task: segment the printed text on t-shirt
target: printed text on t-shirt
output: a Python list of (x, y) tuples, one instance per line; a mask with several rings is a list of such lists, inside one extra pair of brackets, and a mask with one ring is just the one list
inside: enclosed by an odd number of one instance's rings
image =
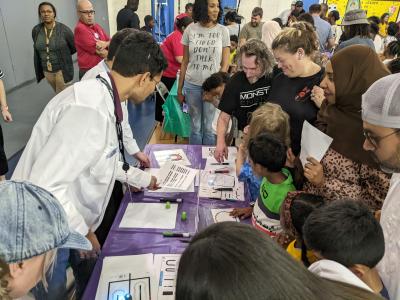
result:
[(256, 97), (262, 97), (267, 95), (270, 87), (266, 86), (267, 87), (262, 87), (251, 91), (241, 92), (240, 95), (240, 107), (250, 107), (255, 105), (259, 105), (260, 103), (259, 99), (256, 99)]

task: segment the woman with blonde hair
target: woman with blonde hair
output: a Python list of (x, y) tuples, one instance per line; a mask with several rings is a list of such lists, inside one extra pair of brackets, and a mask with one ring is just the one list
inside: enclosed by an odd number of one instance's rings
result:
[[(252, 114), (250, 124), (245, 129), (243, 143), (240, 144), (236, 161), (236, 171), (239, 181), (246, 182), (250, 192), (251, 202), (255, 201), (259, 195), (261, 179), (255, 176), (248, 160), (248, 155), (247, 150), (250, 139), (254, 138), (260, 134), (264, 133), (268, 133), (283, 142), (288, 149), (290, 146), (290, 134), (289, 117), (278, 104), (266, 103), (255, 110)], [(242, 208), (234, 209), (231, 214), (234, 216), (244, 218), (251, 216), (252, 211), (252, 207)]]
[(269, 50), (271, 50), (272, 43), (276, 36), (281, 32), (281, 28), (277, 22), (275, 21), (266, 21), (263, 26), (262, 29), (262, 38), (261, 40), (265, 43)]
[(283, 110), (287, 112), (290, 118), (290, 127), (292, 148), (295, 155), (300, 154), (300, 146), (302, 127), (305, 120), (313, 124), (317, 118), (318, 108), (311, 99), (311, 90), (321, 82), (324, 74), (324, 69), (314, 62), (314, 55), (318, 48), (318, 38), (315, 31), (311, 25), (305, 22), (298, 22), (292, 27), (284, 29), (275, 39), (272, 44), (272, 50), (278, 65), (279, 71), (273, 79), (272, 84), (271, 91), (268, 96), (269, 101), (279, 104)]
[[(26, 295), (40, 280), (47, 289), (46, 277), (56, 258), (57, 249), (74, 249), (91, 250), (91, 243), (83, 236), (69, 229), (66, 215), (60, 203), (50, 193), (35, 185), (25, 182), (3, 181), (0, 185), (0, 299), (10, 299), (19, 298)], [(63, 299), (67, 296), (58, 294), (58, 299)], [(43, 299), (40, 295), (37, 299)]]

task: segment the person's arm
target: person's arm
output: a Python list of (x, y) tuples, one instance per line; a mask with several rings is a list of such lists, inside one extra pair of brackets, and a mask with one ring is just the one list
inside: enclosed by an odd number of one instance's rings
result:
[(189, 48), (188, 46), (184, 46), (184, 52), (182, 61), (181, 65), (180, 74), (178, 85), (178, 89), (177, 92), (178, 96), (178, 100), (182, 103), (184, 101), (184, 97), (182, 91), (185, 78), (188, 64), (189, 62)]
[[(73, 195), (70, 194), (69, 189), (84, 171), (94, 166), (104, 152), (104, 146), (108, 144), (105, 133), (108, 125), (108, 121), (106, 117), (96, 110), (91, 108), (73, 105), (66, 108), (60, 114), (49, 137), (40, 150), (31, 170), (28, 180), (35, 184), (44, 188), (53, 194), (61, 203), (67, 215), (69, 226), (74, 230), (84, 235), (88, 234), (90, 224), (86, 224), (84, 218), (74, 204), (73, 201), (79, 201), (85, 199), (72, 199)], [(34, 138), (35, 130), (30, 137)], [(97, 124), (93, 127), (91, 124)]]
[(219, 71), (222, 72), (228, 72), (229, 64), (230, 48), (228, 47), (224, 47), (222, 50), (222, 54), (221, 67)]
[(126, 103), (121, 103), (122, 110), (123, 114), (123, 119), (121, 123), (121, 124), (123, 131), (123, 138), (124, 146), (126, 150), (129, 155), (134, 155), (139, 152), (140, 152), (140, 148), (138, 146), (136, 141), (133, 136), (132, 129), (129, 123), (129, 115)]
[(239, 34), (239, 48), (245, 44), (246, 43), (248, 34), (246, 25), (245, 24)]
[(76, 51), (74, 40), (74, 36), (73, 33), (69, 27), (64, 25), (63, 24), (65, 35), (65, 39), (69, 49), (70, 49), (70, 51), (71, 55), (77, 52)]
[(333, 37), (331, 38), (329, 38), (327, 42), (327, 50), (329, 50), (333, 48), (334, 48), (335, 44), (335, 38)]
[(175, 56), (176, 63), (177, 62), (180, 64), (182, 64), (183, 58), (183, 56)]
[(80, 48), (84, 50), (86, 52), (90, 54), (96, 54), (97, 49), (96, 46), (96, 40), (93, 35), (89, 32), (82, 28), (78, 25), (75, 30), (75, 46)]
[(215, 159), (219, 162), (223, 162), (224, 160), (228, 158), (228, 150), (225, 139), (226, 134), (229, 123), (230, 117), (231, 119), (230, 115), (222, 111), (221, 110), (217, 123), (217, 142), (216, 149), (214, 153), (214, 155)]
[(184, 52), (184, 48), (182, 44), (181, 43), (181, 37), (177, 34), (173, 33), (173, 35), (169, 41), (164, 41), (164, 43), (168, 43), (168, 45), (167, 47), (171, 49), (172, 47), (172, 51), (175, 59), (179, 64), (182, 64)]
[(238, 148), (238, 151), (236, 159), (236, 174), (238, 178), (241, 172), (242, 167), (244, 164), (246, 160), (247, 155), (245, 145), (244, 147), (244, 143), (241, 143)]
[(2, 71), (0, 69), (0, 106), (2, 115), (5, 122), (12, 122), (12, 116), (9, 110), (7, 103), (5, 89), (3, 81), (1, 78), (3, 75)]

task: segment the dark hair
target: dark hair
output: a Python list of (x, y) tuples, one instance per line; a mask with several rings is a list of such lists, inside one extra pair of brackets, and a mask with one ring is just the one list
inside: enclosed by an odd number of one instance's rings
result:
[(263, 9), (260, 7), (255, 7), (252, 11), (252, 16), (260, 16), (262, 19), (263, 15)]
[(230, 77), (229, 77), (228, 73), (222, 72), (218, 72), (213, 74), (205, 80), (202, 86), (202, 89), (207, 92), (211, 91), (213, 89), (217, 88), (222, 85), (227, 83), (228, 82)]
[[(195, 0), (193, 8), (193, 20), (196, 22), (205, 23), (209, 22), (208, 9), (208, 0)], [(217, 17), (217, 22), (219, 22), (222, 16), (222, 12), (223, 12), (220, 0), (218, 0), (219, 10), (218, 19)]]
[(134, 11), (137, 11), (139, 4), (139, 0), (127, 0), (127, 7)]
[(321, 12), (322, 8), (320, 4), (312, 4), (309, 8), (309, 12), (310, 14), (317, 13), (319, 14)]
[(290, 209), (290, 213), (292, 221), (292, 224), (297, 233), (296, 240), (301, 246), (301, 259), (305, 266), (311, 266), (307, 256), (307, 248), (304, 242), (303, 237), (303, 226), (310, 213), (325, 203), (325, 201), (323, 197), (317, 195), (306, 193), (299, 193), (292, 201)]
[(193, 8), (194, 4), (193, 6), (193, 3), (190, 2), (185, 5), (185, 10), (188, 10), (189, 8)]
[(122, 42), (116, 53), (112, 69), (124, 77), (130, 77), (148, 72), (150, 72), (151, 77), (158, 75), (167, 68), (167, 62), (159, 46), (152, 36), (146, 32), (137, 31), (137, 32), (129, 34)]
[(192, 22), (193, 24), (193, 19), (188, 16), (185, 16), (181, 18), (177, 18), (175, 23), (177, 28), (181, 31), (185, 26), (185, 28), (191, 24)]
[(385, 50), (385, 54), (391, 56), (391, 57), (400, 56), (400, 41), (398, 40), (394, 41), (393, 41), (388, 44)]
[(55, 6), (52, 3), (48, 2), (41, 2), (38, 7), (38, 15), (40, 20), (41, 16), (40, 10), (42, 6), (46, 5), (51, 7), (54, 13), (55, 18), (57, 14)]
[(399, 32), (399, 28), (397, 24), (398, 23), (393, 22), (389, 22), (387, 29), (387, 34), (390, 36), (394, 36)]
[(350, 25), (344, 26), (347, 31), (345, 29), (345, 33), (346, 39), (350, 39), (356, 36), (364, 37), (369, 38), (370, 24), (352, 24), (354, 25)]
[(108, 48), (107, 60), (110, 61), (113, 59), (119, 47), (122, 42), (129, 34), (137, 32), (137, 30), (132, 28), (126, 28), (118, 31), (113, 35)]
[(274, 21), (278, 23), (281, 28), (285, 27), (284, 26), (282, 22), (282, 19), (280, 18), (273, 18), (272, 21)]
[(336, 20), (334, 21), (338, 21), (340, 19), (340, 15), (338, 11), (337, 10), (334, 10), (330, 11), (331, 16)]
[(230, 35), (230, 41), (238, 43), (238, 36), (236, 35)]
[(385, 248), (383, 232), (379, 223), (375, 218), (366, 205), (352, 200), (336, 200), (317, 209), (310, 214), (305, 223), (303, 229), (304, 239), (308, 248), (320, 253), (324, 258), (335, 261), (347, 267), (351, 267), (358, 263), (373, 268), (383, 258)]
[(380, 19), (380, 23), (383, 23), (385, 18), (390, 15), (388, 14), (390, 13), (386, 13), (382, 14), (382, 15)]
[(250, 158), (254, 163), (259, 164), (266, 169), (271, 172), (280, 172), (285, 165), (287, 155), (286, 153), (287, 149), (283, 142), (268, 133), (262, 133), (254, 138), (250, 139), (248, 147), (249, 153)]
[(396, 58), (389, 62), (388, 67), (388, 68), (392, 74), (400, 73), (400, 57)]
[(313, 16), (309, 13), (304, 13), (300, 15), (297, 19), (297, 21), (301, 22), (302, 21), (310, 23), (313, 27), (314, 25), (314, 20)]
[(146, 26), (147, 25), (150, 24), (148, 23), (155, 19), (152, 17), (154, 16), (148, 15), (147, 14), (144, 18), (144, 22)]
[(235, 10), (231, 10), (226, 13), (224, 18), (226, 22), (227, 21), (234, 22), (234, 23), (241, 24), (242, 19), (243, 17), (239, 15), (238, 14)]
[(372, 22), (379, 25), (380, 23), (380, 18), (376, 16), (371, 16), (367, 19), (370, 23)]
[(379, 32), (379, 26), (378, 24), (374, 22), (370, 22), (370, 33), (374, 35), (378, 34)]
[(377, 295), (351, 285), (328, 280), (313, 274), (293, 259), (275, 242), (268, 236), (248, 225), (234, 222), (222, 222), (210, 226), (201, 232), (195, 235), (181, 257), (179, 264), (176, 285), (176, 300), (213, 300), (217, 299), (230, 300), (292, 299), (303, 300), (341, 300), (350, 299), (354, 300), (381, 299)]

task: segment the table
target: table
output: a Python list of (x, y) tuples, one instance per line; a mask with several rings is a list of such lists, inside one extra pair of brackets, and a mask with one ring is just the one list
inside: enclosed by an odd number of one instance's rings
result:
[[(101, 272), (102, 264), (104, 257), (111, 256), (133, 255), (149, 253), (160, 254), (177, 254), (182, 253), (188, 244), (181, 242), (179, 238), (164, 238), (161, 233), (166, 230), (156, 229), (142, 229), (118, 228), (127, 207), (130, 202), (155, 202), (155, 197), (161, 197), (170, 196), (179, 197), (184, 199), (183, 203), (179, 204), (175, 231), (180, 232), (193, 232), (195, 229), (195, 217), (197, 209), (197, 186), (194, 193), (184, 193), (166, 194), (142, 192), (143, 193), (133, 193), (132, 197), (126, 192), (119, 210), (95, 267), (83, 297), (84, 300), (91, 300), (95, 299), (98, 284)], [(147, 145), (144, 151), (150, 158), (152, 168), (157, 168), (158, 164), (153, 154), (153, 151), (167, 150), (172, 149), (183, 149), (191, 163), (191, 168), (204, 168), (206, 161), (202, 159), (202, 146), (196, 145)], [(248, 207), (248, 201), (239, 201), (235, 202), (200, 198), (199, 211), (199, 221), (198, 228), (200, 230), (214, 223), (210, 210), (213, 208)], [(186, 221), (182, 222), (180, 216), (182, 211), (186, 211), (188, 217)]]

